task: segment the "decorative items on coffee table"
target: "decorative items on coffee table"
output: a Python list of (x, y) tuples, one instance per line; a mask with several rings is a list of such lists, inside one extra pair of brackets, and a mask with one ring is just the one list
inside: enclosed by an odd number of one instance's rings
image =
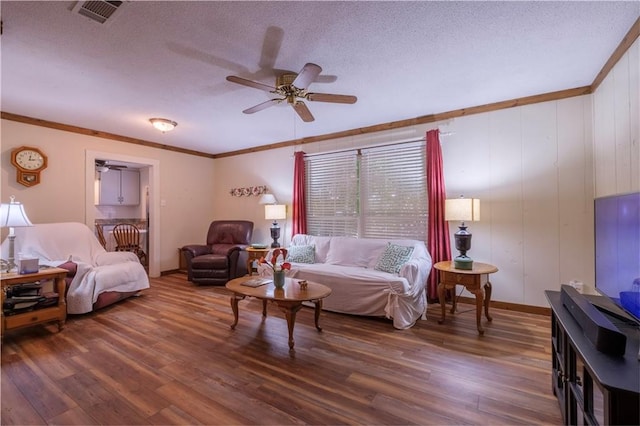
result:
[(285, 279), (285, 270), (289, 270), (291, 267), (290, 263), (285, 262), (287, 255), (288, 251), (283, 248), (277, 248), (272, 252), (270, 261), (263, 257), (260, 259), (260, 263), (270, 266), (273, 272), (273, 278), (274, 286), (278, 289), (284, 287)]
[(288, 330), (288, 343), (290, 351), (294, 349), (293, 333), (295, 324), (296, 314), (302, 307), (304, 302), (310, 302), (314, 304), (314, 317), (316, 330), (321, 333), (322, 329), (319, 325), (320, 314), (323, 300), (330, 295), (332, 291), (329, 287), (313, 282), (308, 282), (306, 288), (302, 289), (295, 283), (293, 279), (287, 278), (282, 288), (275, 288), (268, 283), (255, 287), (244, 284), (248, 281), (257, 279), (255, 277), (243, 276), (230, 281), (224, 286), (233, 293), (230, 301), (235, 320), (230, 327), (234, 330), (238, 323), (239, 313), (238, 302), (246, 297), (254, 297), (262, 300), (262, 315), (265, 319), (267, 315), (267, 302), (274, 302), (285, 314)]

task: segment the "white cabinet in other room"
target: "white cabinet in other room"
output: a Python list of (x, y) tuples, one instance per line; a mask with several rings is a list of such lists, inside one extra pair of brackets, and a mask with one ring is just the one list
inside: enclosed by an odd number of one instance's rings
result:
[(132, 170), (111, 170), (105, 173), (100, 173), (99, 205), (140, 205), (140, 175), (138, 171)]

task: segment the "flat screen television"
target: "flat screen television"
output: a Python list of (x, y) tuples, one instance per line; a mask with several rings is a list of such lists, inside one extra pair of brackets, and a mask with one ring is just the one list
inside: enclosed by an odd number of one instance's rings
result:
[(596, 290), (632, 316), (636, 323), (640, 325), (640, 192), (596, 198), (594, 202), (595, 248), (595, 284)]

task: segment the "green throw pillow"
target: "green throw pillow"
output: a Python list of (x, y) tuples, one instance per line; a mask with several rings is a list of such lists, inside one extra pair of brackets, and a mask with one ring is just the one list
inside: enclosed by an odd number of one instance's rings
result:
[(311, 245), (297, 246), (293, 245), (293, 246), (288, 247), (288, 253), (286, 261), (296, 263), (306, 263), (311, 264), (315, 263), (315, 246)]
[(374, 268), (374, 269), (390, 273), (399, 273), (402, 266), (404, 264), (410, 259), (413, 251), (413, 247), (402, 246), (390, 243), (387, 246)]

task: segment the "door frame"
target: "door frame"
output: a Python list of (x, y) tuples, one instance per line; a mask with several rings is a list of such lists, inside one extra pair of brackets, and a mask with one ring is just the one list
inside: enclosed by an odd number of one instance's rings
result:
[(101, 151), (85, 150), (85, 168), (86, 172), (85, 191), (85, 224), (94, 230), (95, 224), (95, 201), (96, 197), (95, 188), (95, 159), (106, 159), (131, 163), (136, 163), (148, 168), (149, 176), (149, 227), (148, 238), (149, 250), (148, 257), (149, 277), (160, 277), (160, 164), (159, 160)]

